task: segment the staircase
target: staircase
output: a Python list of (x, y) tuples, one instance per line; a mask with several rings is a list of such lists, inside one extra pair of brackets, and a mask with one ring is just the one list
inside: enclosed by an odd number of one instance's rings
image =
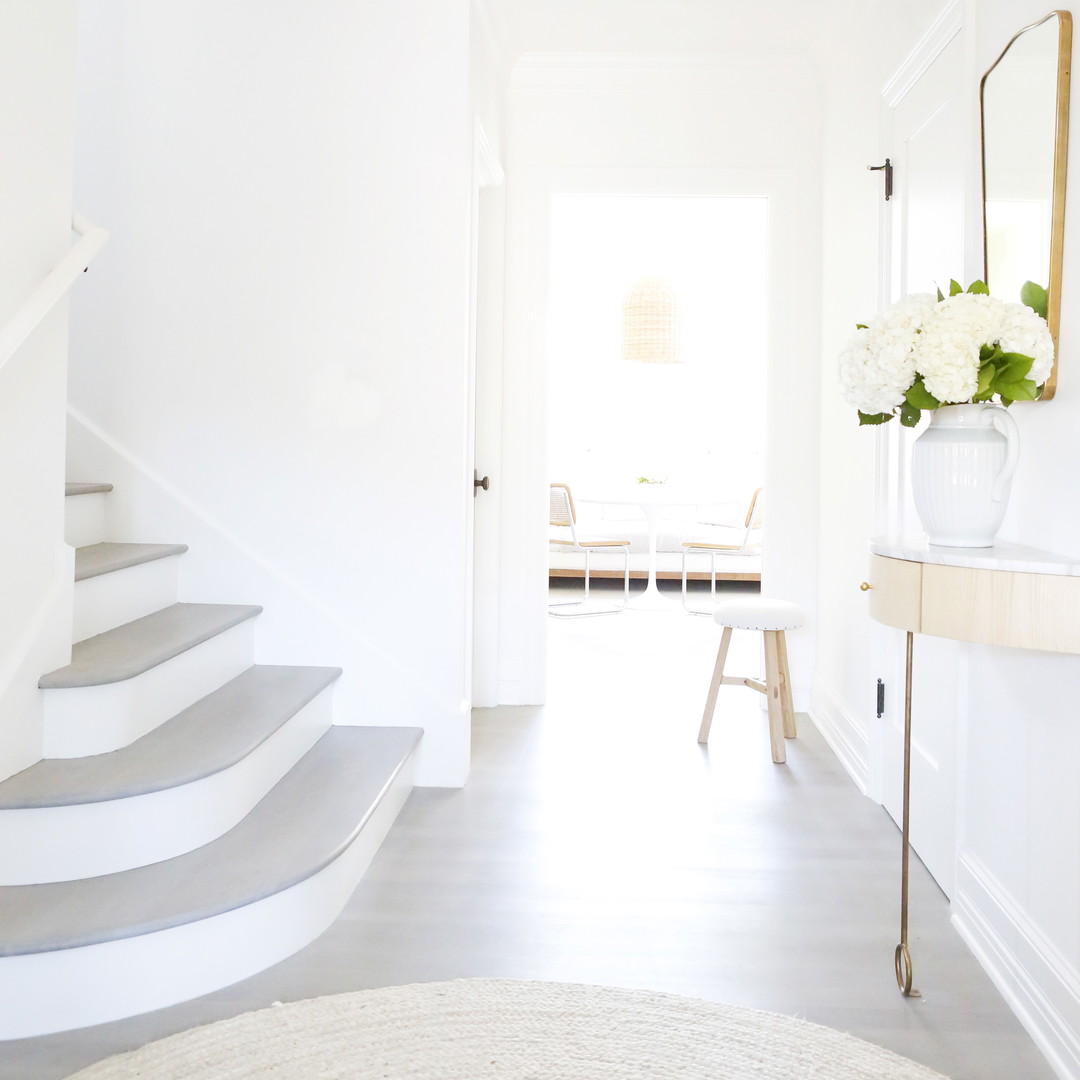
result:
[(183, 1001), (250, 976), (304, 947), (337, 918), (412, 788), (412, 760), (422, 732), (415, 728), (333, 726), (332, 691), (341, 669), (253, 664), (257, 606), (180, 603), (178, 569), (185, 545), (104, 543), (108, 484), (68, 484), (67, 542), (76, 547), (72, 663), (42, 676), (45, 759), (0, 784), (0, 1039), (20, 1038), (97, 1024)]

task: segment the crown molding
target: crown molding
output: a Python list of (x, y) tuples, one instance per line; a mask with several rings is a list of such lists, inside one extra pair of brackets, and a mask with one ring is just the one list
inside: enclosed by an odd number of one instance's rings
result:
[(471, 0), (471, 11), (474, 19), (481, 29), (500, 66), (505, 70), (508, 66), (511, 53), (511, 35), (502, 8), (488, 0)]
[(817, 84), (818, 78), (809, 60), (803, 55), (742, 56), (738, 57), (678, 54), (664, 55), (626, 54), (540, 53), (524, 53), (511, 70), (509, 84), (510, 91), (622, 91), (646, 88), (707, 91), (730, 88), (733, 82), (759, 85), (763, 82), (780, 86)]
[(897, 70), (883, 87), (881, 93), (887, 107), (895, 108), (963, 27), (963, 0), (950, 0)]

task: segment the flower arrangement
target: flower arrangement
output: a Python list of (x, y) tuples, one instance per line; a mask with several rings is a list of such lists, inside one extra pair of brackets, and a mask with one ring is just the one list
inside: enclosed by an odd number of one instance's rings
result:
[(864, 325), (860, 324), (839, 357), (840, 379), (844, 399), (857, 408), (861, 425), (879, 425), (899, 414), (902, 426), (917, 426), (923, 410), (933, 410), (948, 405), (998, 400), (1006, 406), (1017, 400), (1036, 400), (1053, 367), (1054, 345), (1045, 319), (1046, 291), (1029, 281), (1022, 292), (1022, 304), (991, 297), (985, 284), (977, 280), (965, 291), (955, 280), (950, 282), (950, 295), (917, 294), (902, 299)]

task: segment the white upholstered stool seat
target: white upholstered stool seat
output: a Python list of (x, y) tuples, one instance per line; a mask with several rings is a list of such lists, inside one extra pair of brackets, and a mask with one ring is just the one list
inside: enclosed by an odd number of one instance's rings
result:
[(787, 601), (757, 597), (719, 602), (714, 608), (713, 619), (718, 625), (739, 629), (766, 631), (786, 631), (802, 627), (805, 622), (805, 613), (795, 604)]
[[(791, 693), (785, 631), (803, 627), (806, 614), (794, 603), (760, 596), (717, 603), (713, 619), (723, 630), (698, 739), (703, 744), (707, 742), (720, 686), (725, 684), (746, 686), (765, 694), (767, 699), (772, 758), (777, 764), (786, 762), (785, 738), (796, 738), (797, 732)], [(723, 675), (732, 633), (734, 629), (757, 631), (763, 633), (766, 674), (764, 680)]]

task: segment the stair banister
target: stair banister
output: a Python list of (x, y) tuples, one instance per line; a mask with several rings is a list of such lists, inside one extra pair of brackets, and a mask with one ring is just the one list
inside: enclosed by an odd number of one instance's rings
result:
[(107, 231), (93, 224), (76, 211), (72, 218), (72, 230), (80, 237), (0, 329), (0, 369), (25, 341), (45, 316), (64, 295), (78, 275), (85, 270), (107, 241)]

